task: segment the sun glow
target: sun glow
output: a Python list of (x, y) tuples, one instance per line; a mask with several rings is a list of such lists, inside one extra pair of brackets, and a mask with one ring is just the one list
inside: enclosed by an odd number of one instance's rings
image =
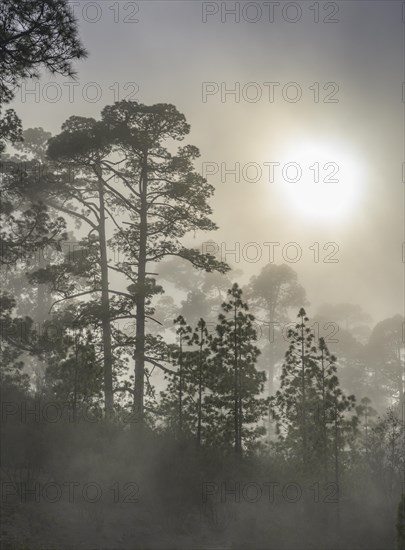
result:
[(341, 219), (351, 214), (358, 201), (363, 180), (363, 170), (360, 162), (341, 145), (332, 143), (305, 142), (288, 147), (281, 156), (280, 169), (275, 182), (279, 181), (285, 198), (294, 209), (304, 217), (321, 220), (334, 220)]

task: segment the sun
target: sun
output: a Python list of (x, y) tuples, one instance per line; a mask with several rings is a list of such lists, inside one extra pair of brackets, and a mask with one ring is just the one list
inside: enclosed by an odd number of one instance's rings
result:
[(341, 144), (328, 142), (320, 143), (307, 141), (303, 143), (298, 143), (287, 147), (282, 155), (279, 170), (275, 182), (279, 184), (284, 198), (295, 211), (304, 217), (314, 220), (340, 220), (352, 214), (358, 202), (363, 181), (363, 170), (360, 161)]

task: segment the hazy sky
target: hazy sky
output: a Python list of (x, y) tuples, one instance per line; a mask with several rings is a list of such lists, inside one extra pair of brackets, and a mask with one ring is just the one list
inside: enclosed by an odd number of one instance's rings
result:
[[(248, 277), (269, 262), (270, 242), (281, 244), (274, 249), (274, 263), (288, 263), (296, 270), (313, 306), (326, 302), (348, 301), (361, 304), (377, 320), (403, 311), (403, 266), (401, 254), (404, 223), (402, 169), (404, 145), (404, 106), (401, 95), (404, 78), (404, 30), (401, 1), (291, 2), (228, 2), (173, 1), (107, 2), (71, 2), (80, 22), (81, 37), (90, 54), (87, 60), (77, 64), (78, 77), (75, 86), (67, 80), (44, 75), (38, 83), (28, 82), (25, 89), (36, 89), (37, 97), (22, 90), (14, 104), (26, 127), (41, 126), (55, 134), (69, 115), (98, 116), (104, 106), (125, 97), (149, 104), (160, 102), (175, 104), (192, 126), (189, 141), (199, 147), (202, 155), (197, 169), (217, 172), (206, 177), (215, 187), (214, 218), (220, 227), (218, 233), (195, 237), (194, 245), (212, 239), (229, 250), (241, 244), (238, 266)], [(222, 170), (233, 168), (239, 163), (240, 182)], [(275, 163), (275, 181), (269, 182), (270, 163)], [(292, 181), (298, 173), (297, 164), (303, 172), (298, 182)], [(239, 11), (240, 21), (230, 12), (233, 8)], [(313, 183), (318, 167), (320, 182)], [(319, 262), (313, 261), (319, 245)], [(298, 252), (303, 253), (297, 262), (292, 262)], [(235, 263), (234, 255), (222, 258)], [(260, 262), (248, 261), (260, 254)], [(239, 97), (225, 91), (235, 89)], [(324, 263), (328, 257), (339, 262)], [(325, 243), (335, 243), (323, 251)], [(262, 171), (260, 181), (253, 181)]]

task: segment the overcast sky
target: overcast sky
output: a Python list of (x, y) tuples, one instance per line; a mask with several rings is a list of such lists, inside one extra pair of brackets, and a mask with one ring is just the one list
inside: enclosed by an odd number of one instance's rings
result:
[[(173, 103), (186, 117), (191, 126), (189, 141), (200, 148), (201, 158), (196, 166), (216, 188), (213, 216), (220, 228), (215, 234), (196, 236), (195, 245), (212, 238), (224, 250), (240, 247), (239, 267), (245, 274), (245, 279), (269, 262), (270, 242), (281, 244), (274, 248), (274, 263), (288, 263), (296, 270), (314, 308), (322, 302), (357, 302), (377, 320), (404, 311), (402, 247), (404, 223), (402, 169), (404, 145), (404, 106), (401, 93), (404, 79), (404, 25), (402, 21), (402, 2), (390, 1), (306, 2), (225, 2), (175, 1), (107, 2), (71, 2), (80, 23), (80, 34), (90, 57), (76, 65), (78, 73), (76, 84), (44, 74), (38, 83), (28, 82), (14, 102), (26, 128), (40, 126), (56, 134), (67, 117), (74, 115), (98, 117), (102, 108), (117, 99), (132, 99), (145, 103)], [(282, 167), (293, 161), (304, 171), (299, 182), (283, 180)], [(311, 180), (315, 173), (314, 162), (320, 169), (319, 195)], [(338, 166), (337, 184), (322, 180)], [(274, 166), (274, 182), (269, 181), (270, 162), (281, 163)], [(236, 167), (240, 181), (223, 170)], [(288, 180), (294, 180), (294, 166), (284, 174)], [(235, 257), (229, 254), (225, 259), (235, 264)], [(319, 242), (319, 262), (314, 261), (318, 246)], [(297, 251), (303, 255), (294, 263)], [(323, 251), (325, 243), (335, 243)]]

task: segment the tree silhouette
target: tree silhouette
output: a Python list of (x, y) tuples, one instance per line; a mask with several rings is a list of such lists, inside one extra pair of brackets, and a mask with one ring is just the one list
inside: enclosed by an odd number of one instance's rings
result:
[(290, 345), (283, 365), (280, 388), (271, 400), (273, 415), (276, 421), (277, 432), (279, 436), (279, 447), (290, 460), (297, 460), (305, 472), (322, 467), (326, 480), (332, 463), (335, 474), (335, 482), (339, 488), (339, 467), (341, 459), (340, 454), (345, 447), (350, 434), (357, 428), (357, 417), (349, 414), (355, 406), (355, 399), (353, 395), (347, 397), (339, 387), (339, 380), (337, 376), (336, 357), (331, 355), (323, 338), (316, 342), (314, 333), (308, 326), (308, 318), (302, 307), (298, 315), (299, 321), (294, 329), (289, 330)]
[(84, 58), (87, 54), (78, 37), (77, 24), (66, 0), (27, 0), (22, 3), (17, 3), (12, 0), (3, 0), (0, 11), (0, 104), (13, 98), (15, 88), (24, 78), (37, 78), (41, 67), (45, 68), (53, 74), (60, 74), (64, 76), (75, 76), (71, 60)]
[(217, 227), (210, 219), (211, 209), (207, 201), (213, 195), (213, 187), (194, 171), (193, 162), (199, 155), (198, 148), (189, 145), (178, 149), (176, 154), (170, 153), (167, 143), (180, 141), (190, 132), (184, 116), (173, 105), (161, 104), (146, 106), (135, 102), (121, 101), (105, 108), (102, 114), (103, 121), (114, 138), (115, 152), (119, 157), (118, 167), (110, 164), (110, 168), (120, 179), (129, 195), (124, 201), (130, 217), (124, 240), (121, 236), (116, 243), (122, 253), (127, 259), (126, 266), (131, 267), (136, 280), (133, 289), (136, 305), (135, 388), (134, 408), (139, 414), (142, 423), (144, 404), (146, 345), (145, 323), (148, 316), (146, 309), (147, 302), (156, 294), (157, 289), (147, 265), (159, 262), (167, 256), (178, 256), (190, 262), (197, 268), (209, 271), (216, 270), (224, 272), (229, 268), (225, 263), (216, 261), (212, 255), (203, 254), (197, 249), (186, 248), (181, 242), (181, 238), (191, 231), (211, 231)]
[(107, 215), (114, 216), (110, 209), (114, 206), (106, 197), (105, 178), (103, 172), (103, 161), (111, 154), (112, 145), (104, 126), (94, 120), (81, 117), (71, 117), (62, 125), (62, 133), (50, 140), (47, 152), (49, 158), (60, 162), (61, 174), (48, 179), (45, 191), (48, 205), (76, 219), (79, 223), (84, 222), (89, 226), (89, 235), (97, 234), (98, 262), (101, 271), (97, 278), (101, 283), (94, 289), (88, 289), (87, 293), (101, 292), (101, 315), (103, 336), (105, 409), (108, 416), (113, 408), (113, 364), (111, 326), (109, 275), (106, 220)]
[[(256, 332), (253, 325), (254, 316), (248, 312), (248, 307), (242, 298), (242, 291), (236, 282), (228, 292), (227, 300), (222, 304), (222, 312), (218, 317), (219, 322), (216, 329), (216, 335), (213, 340), (213, 349), (215, 354), (213, 376), (215, 382), (216, 392), (210, 397), (211, 403), (216, 409), (218, 418), (223, 408), (227, 409), (228, 420), (225, 426), (224, 440), (232, 433), (234, 444), (234, 450), (237, 455), (242, 454), (244, 447), (249, 448), (253, 446), (258, 435), (264, 435), (257, 423), (266, 412), (268, 401), (260, 396), (264, 388), (265, 373), (257, 371), (255, 365), (260, 351), (255, 344), (256, 338)], [(231, 418), (233, 423), (233, 430), (230, 423)]]
[(7, 109), (2, 117), (2, 106), (13, 99), (16, 89), (24, 78), (39, 78), (39, 72), (42, 67), (54, 74), (73, 77), (75, 73), (72, 64), (72, 60), (84, 58), (87, 54), (80, 41), (77, 30), (77, 24), (69, 7), (67, 0), (27, 0), (23, 2), (15, 2), (11, 0), (3, 0), (0, 9), (0, 154), (4, 151), (6, 142), (16, 143), (22, 139), (22, 128), (20, 120), (13, 109)]

